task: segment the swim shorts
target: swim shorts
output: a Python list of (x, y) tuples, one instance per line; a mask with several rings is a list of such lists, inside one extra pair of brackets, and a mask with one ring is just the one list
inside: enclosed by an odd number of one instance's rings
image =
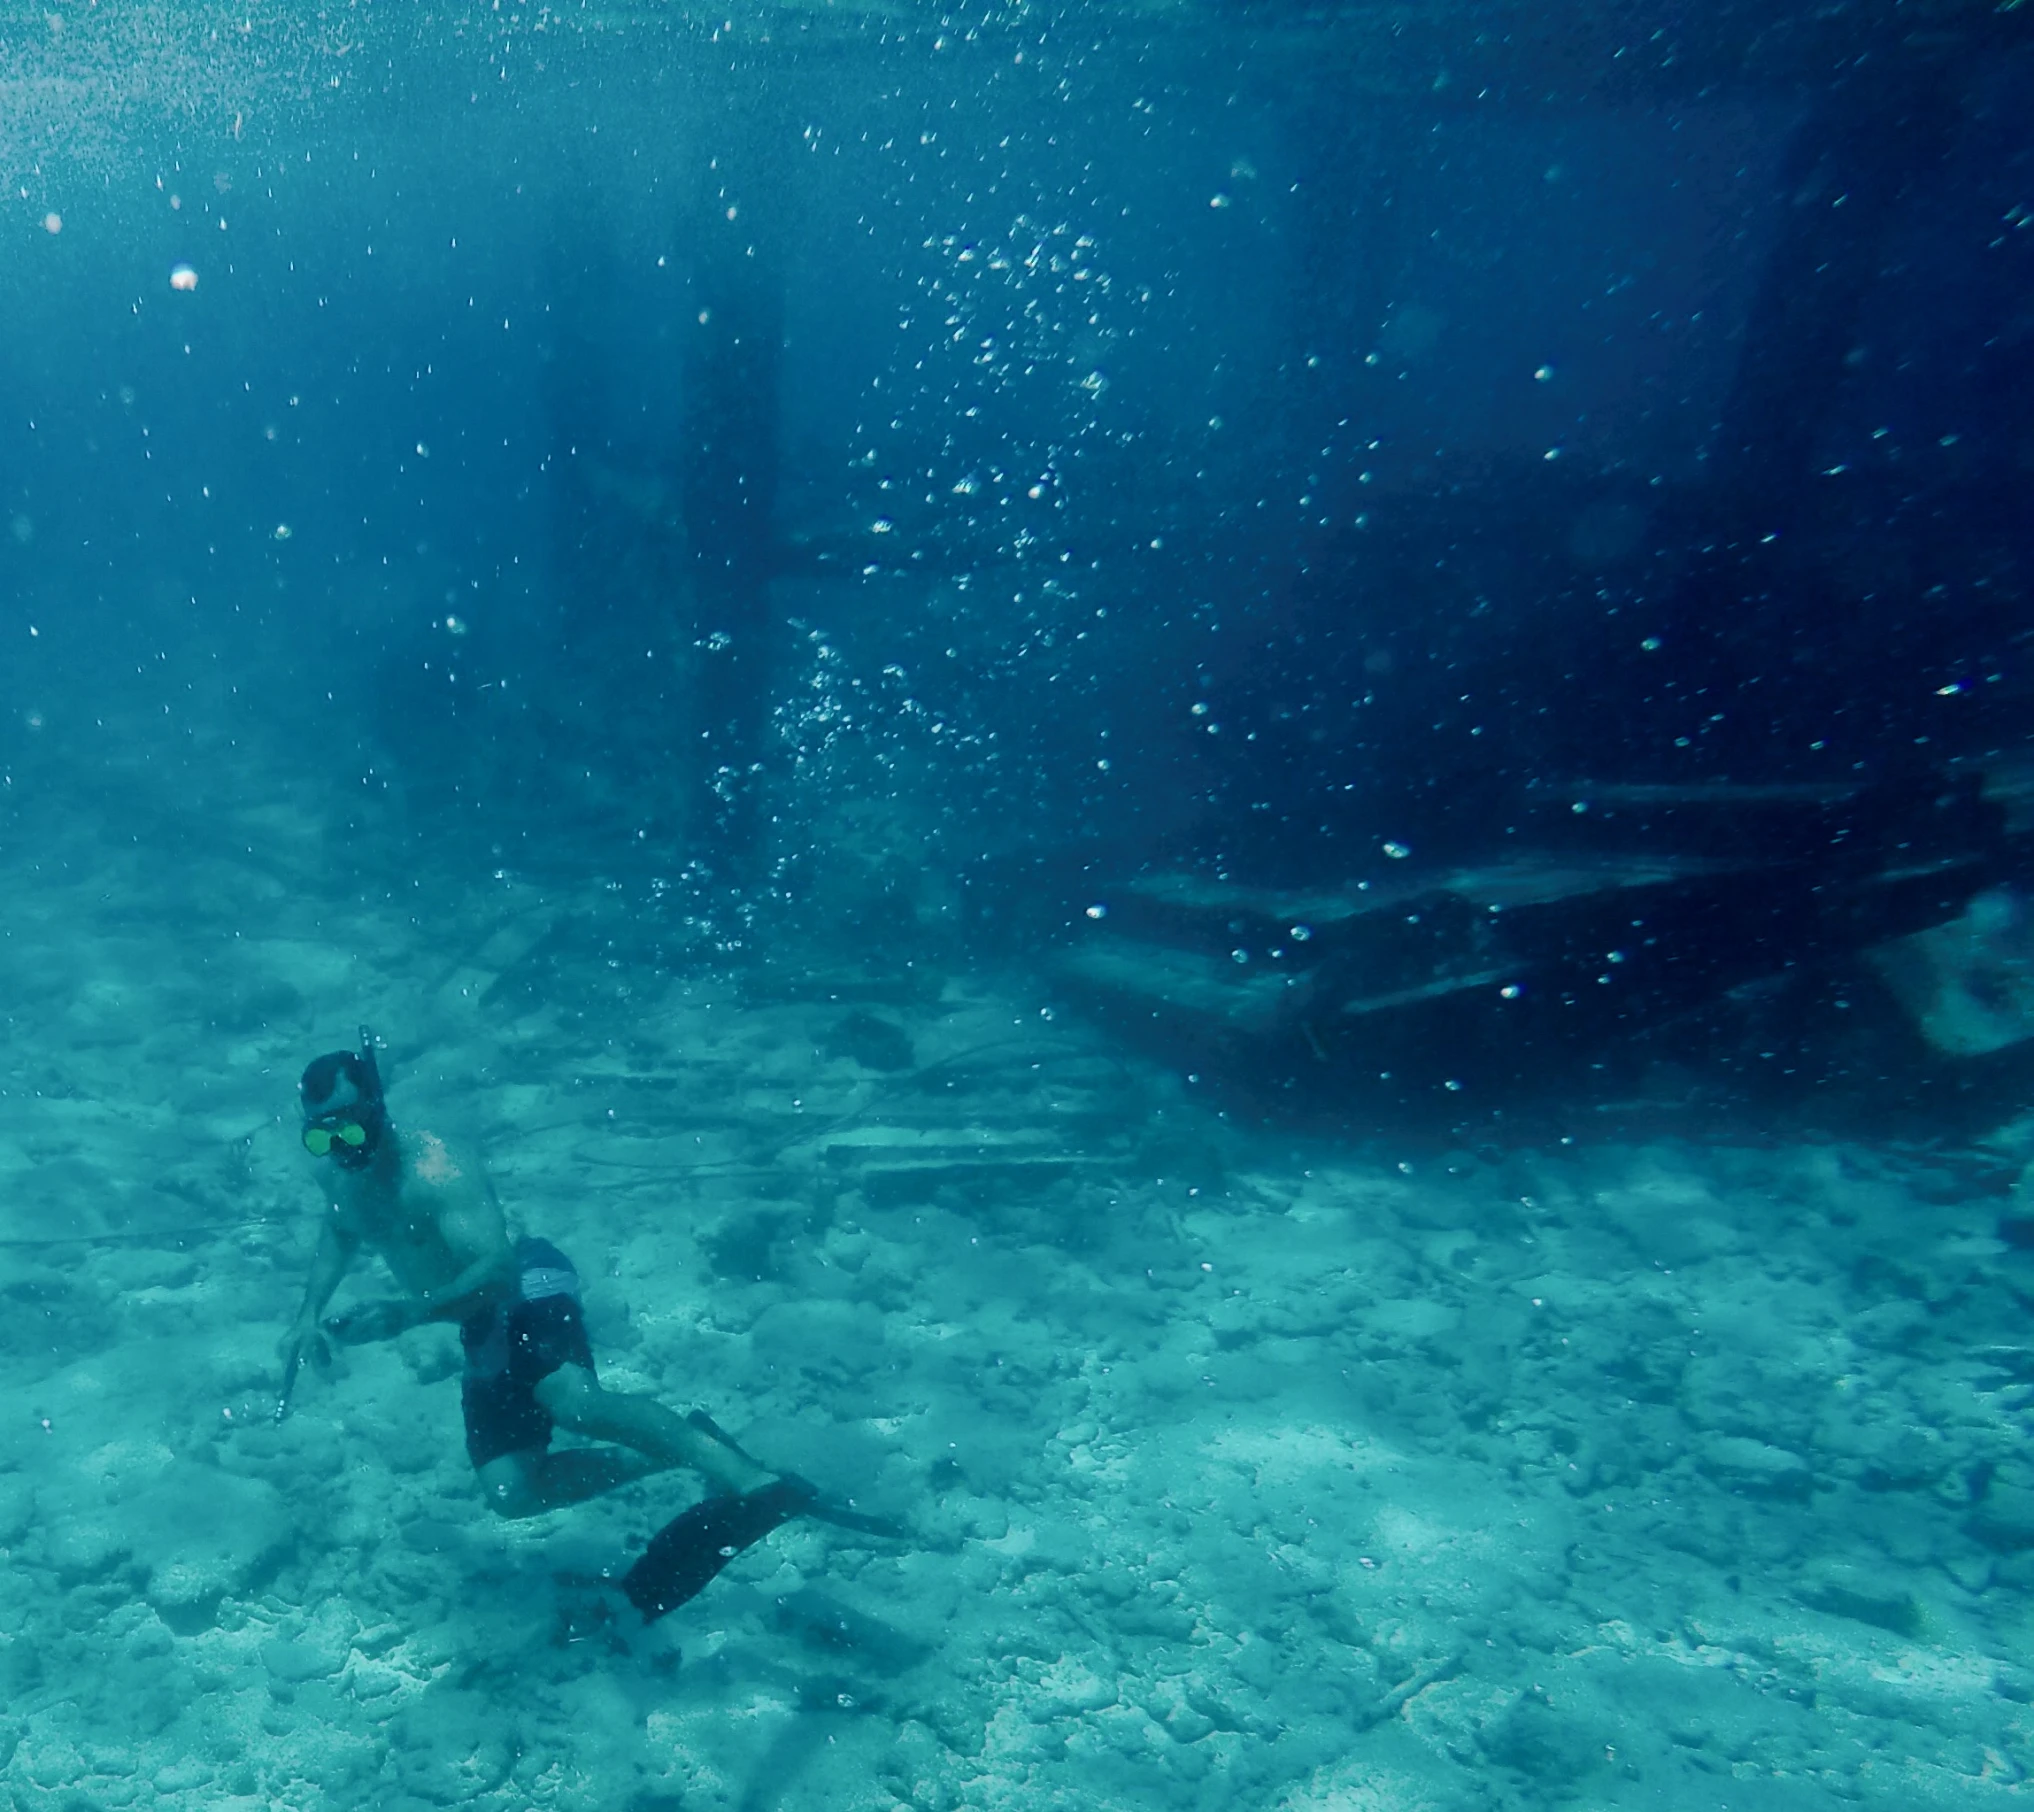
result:
[(567, 1362), (595, 1370), (581, 1314), (579, 1277), (569, 1258), (547, 1240), (527, 1238), (517, 1242), (518, 1294), (470, 1317), (460, 1329), (466, 1359), (461, 1391), (468, 1453), (476, 1470), (503, 1454), (547, 1448), (555, 1422), (534, 1396), (533, 1386)]

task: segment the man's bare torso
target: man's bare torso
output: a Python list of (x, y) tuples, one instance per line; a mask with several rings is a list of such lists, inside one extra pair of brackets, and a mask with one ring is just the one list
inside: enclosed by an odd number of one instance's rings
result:
[(367, 1245), (382, 1257), (405, 1294), (425, 1301), (437, 1297), (482, 1259), (497, 1258), (502, 1281), (513, 1276), (513, 1259), (502, 1215), (490, 1185), (477, 1165), (455, 1154), (436, 1134), (406, 1131), (394, 1133), (395, 1149), (387, 1160), (357, 1174), (340, 1173), (331, 1179), (332, 1210), (341, 1236)]

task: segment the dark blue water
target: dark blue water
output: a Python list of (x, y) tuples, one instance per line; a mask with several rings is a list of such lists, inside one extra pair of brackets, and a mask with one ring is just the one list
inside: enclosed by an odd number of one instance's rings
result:
[[(640, 6), (35, 10), (0, 26), (9, 257), (0, 276), (0, 1271), (5, 1277), (0, 1787), (28, 1806), (1750, 1806), (2004, 1804), (2028, 1770), (2028, 1164), (2030, 561), (2034, 561), (2034, 11), (1955, 0), (1833, 8), (809, 4), (727, 15)], [(396, 1116), (478, 1153), (510, 1217), (574, 1254), (609, 1385), (712, 1412), (764, 1454), (913, 1522), (907, 1550), (797, 1523), (652, 1632), (580, 1606), (696, 1488), (666, 1477), (528, 1524), (488, 1519), (460, 1449), (450, 1328), (424, 1326), (316, 1373), (278, 1426), (274, 1350), (309, 1264), (319, 1186), (298, 1146), (292, 1078), (366, 1020), (383, 1036)]]

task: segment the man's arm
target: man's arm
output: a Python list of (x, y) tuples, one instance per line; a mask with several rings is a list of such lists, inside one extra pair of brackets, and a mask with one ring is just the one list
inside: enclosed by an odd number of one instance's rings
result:
[(323, 1338), (318, 1329), (318, 1318), (344, 1276), (360, 1241), (341, 1225), (334, 1208), (321, 1224), (320, 1237), (305, 1295), (296, 1318), (280, 1343), (279, 1354), (283, 1367), (283, 1378), (278, 1397), (276, 1421), (287, 1417), (297, 1377), (308, 1345)]
[(516, 1275), (513, 1254), (505, 1249), (502, 1253), (474, 1260), (455, 1278), (439, 1289), (423, 1291), (413, 1302), (416, 1323), (431, 1321), (462, 1321), (499, 1291), (513, 1284)]
[(321, 1224), (320, 1238), (302, 1303), (283, 1343), (284, 1358), (291, 1358), (317, 1326), (320, 1315), (341, 1282), (359, 1246), (359, 1237), (341, 1226), (336, 1210), (331, 1210)]

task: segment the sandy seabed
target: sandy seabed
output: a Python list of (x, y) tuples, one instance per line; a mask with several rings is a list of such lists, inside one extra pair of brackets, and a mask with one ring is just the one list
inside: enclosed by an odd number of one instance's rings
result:
[[(1836, 1144), (1594, 1143), (1500, 1152), (1332, 1148), (1241, 1128), (1015, 981), (913, 973), (885, 993), (824, 972), (712, 980), (655, 967), (626, 889), (518, 882), (329, 887), (322, 833), (277, 802), (178, 817), (19, 787), (0, 828), (0, 958), (9, 1051), (0, 1111), (0, 1795), (17, 1808), (349, 1808), (1256, 1807), (1318, 1812), (1524, 1807), (1979, 1807), (2017, 1803), (2034, 1751), (2034, 1462), (2025, 1453), (2034, 1261), (1994, 1238), (2000, 1205), (1943, 1158)], [(426, 1328), (304, 1376), (291, 1420), (274, 1423), (275, 1345), (303, 1284), (319, 1199), (291, 1119), (296, 1070), (366, 1019), (383, 1033), (396, 1116), (474, 1142), (519, 1228), (557, 1240), (579, 1263), (604, 1381), (708, 1409), (763, 1457), (916, 1526), (906, 1547), (807, 1523), (785, 1527), (653, 1631), (600, 1618), (597, 1581), (697, 1491), (674, 1475), (523, 1525), (490, 1518), (463, 1459), (453, 1330)], [(894, 1061), (858, 1012), (904, 1032), (910, 1062)]]

